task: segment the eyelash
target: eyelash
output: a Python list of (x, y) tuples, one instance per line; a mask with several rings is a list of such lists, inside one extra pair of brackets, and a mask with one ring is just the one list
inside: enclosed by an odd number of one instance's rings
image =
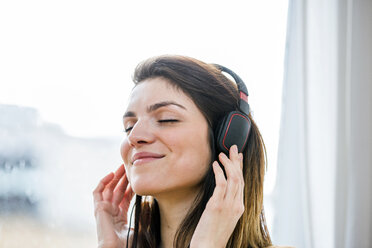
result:
[[(158, 123), (172, 123), (177, 122), (180, 120), (174, 119), (164, 119), (162, 120), (158, 120)], [(123, 131), (127, 133), (134, 127), (128, 127), (130, 128), (128, 128)]]
[(159, 123), (174, 122), (178, 122), (178, 120), (174, 119), (164, 119), (162, 120), (158, 120)]

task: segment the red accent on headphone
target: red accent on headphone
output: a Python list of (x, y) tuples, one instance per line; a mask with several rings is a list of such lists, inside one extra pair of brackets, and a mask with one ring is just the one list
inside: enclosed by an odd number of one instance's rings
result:
[(248, 102), (248, 97), (244, 92), (240, 91), (240, 98), (246, 102)]
[[(230, 149), (226, 147), (225, 142), (226, 136), (230, 126), (232, 119), (235, 115), (241, 116), (242, 117), (248, 121), (248, 119), (244, 116), (240, 114), (233, 114), (230, 119), (229, 122), (228, 126), (227, 126), (225, 134), (223, 140), (223, 145), (226, 150), (228, 150)], [(246, 142), (247, 142), (248, 134), (247, 135), (245, 139), (245, 142), (242, 147), (244, 147)]]

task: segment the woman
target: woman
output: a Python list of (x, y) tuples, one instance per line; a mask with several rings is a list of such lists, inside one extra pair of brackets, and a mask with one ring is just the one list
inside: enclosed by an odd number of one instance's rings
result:
[[(260, 133), (249, 112), (247, 118), (251, 126), (244, 150), (238, 151), (243, 146), (231, 145), (225, 153), (220, 151), (215, 137), (218, 130), (219, 121), (228, 113), (239, 109), (241, 100), (236, 83), (226, 77), (218, 66), (204, 63), (195, 59), (181, 56), (161, 56), (146, 60), (137, 67), (134, 74), (135, 87), (132, 91), (123, 122), (126, 133), (121, 146), (121, 155), (124, 162), (115, 173), (111, 173), (102, 179), (93, 193), (94, 199), (99, 247), (160, 247), (164, 248), (179, 247), (268, 247), (272, 243), (266, 226), (263, 208), (263, 187), (265, 167), (265, 147)], [(129, 228), (127, 216), (130, 200), (136, 194), (134, 228)]]

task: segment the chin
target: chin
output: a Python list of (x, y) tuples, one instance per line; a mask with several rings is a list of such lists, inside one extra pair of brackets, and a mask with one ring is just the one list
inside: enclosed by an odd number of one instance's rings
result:
[(132, 188), (134, 193), (141, 196), (146, 196), (150, 195), (151, 196), (155, 195), (161, 191), (161, 189), (157, 188), (156, 185), (148, 184), (141, 182), (135, 182), (131, 183), (131, 185)]

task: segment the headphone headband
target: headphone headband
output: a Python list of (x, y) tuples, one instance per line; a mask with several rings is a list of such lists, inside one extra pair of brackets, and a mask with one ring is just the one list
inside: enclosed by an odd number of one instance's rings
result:
[(234, 78), (235, 82), (237, 85), (239, 93), (240, 100), (239, 101), (239, 109), (247, 115), (249, 115), (250, 111), (250, 108), (248, 102), (248, 91), (246, 86), (242, 79), (235, 73), (231, 70), (223, 66), (217, 64), (213, 64), (214, 66), (222, 72), (222, 71), (227, 73)]

